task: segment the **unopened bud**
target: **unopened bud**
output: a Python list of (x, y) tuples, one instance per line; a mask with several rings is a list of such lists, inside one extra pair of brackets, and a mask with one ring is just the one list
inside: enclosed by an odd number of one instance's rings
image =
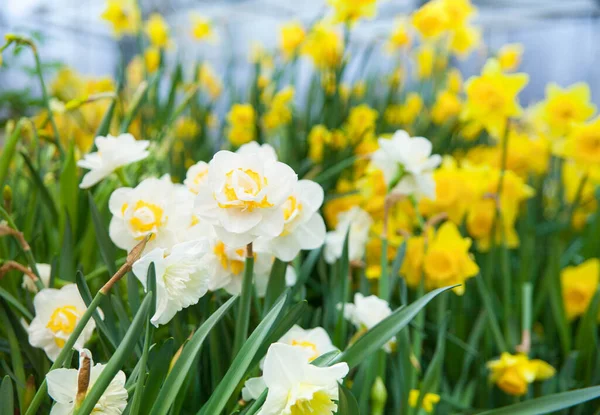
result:
[(377, 377), (375, 381), (371, 390), (372, 410), (372, 415), (382, 415), (384, 412), (387, 399), (388, 395), (387, 390), (383, 381), (381, 377)]
[(12, 190), (10, 186), (9, 185), (5, 185), (3, 189), (2, 198), (3, 198), (5, 210), (10, 213), (12, 204), (13, 196)]

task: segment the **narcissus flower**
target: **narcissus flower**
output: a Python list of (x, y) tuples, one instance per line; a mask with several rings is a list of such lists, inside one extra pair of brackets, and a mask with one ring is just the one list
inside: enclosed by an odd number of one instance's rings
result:
[(410, 48), (411, 43), (411, 36), (409, 30), (409, 23), (406, 18), (399, 18), (395, 20), (394, 25), (386, 46), (389, 52), (394, 52), (400, 49)]
[(300, 180), (296, 184), (292, 193), (280, 208), (284, 215), (284, 227), (282, 233), (277, 237), (270, 239), (265, 238), (263, 242), (269, 251), (282, 261), (292, 261), (301, 250), (309, 250), (319, 248), (325, 242), (326, 230), (324, 220), (318, 212), (324, 200), (324, 193), (321, 185), (309, 180)]
[(100, 17), (112, 24), (114, 35), (119, 38), (125, 34), (133, 34), (138, 30), (140, 22), (140, 11), (135, 0), (108, 0), (104, 11)]
[(542, 117), (549, 127), (552, 134), (556, 136), (562, 136), (570, 132), (574, 124), (585, 122), (595, 113), (596, 107), (591, 101), (589, 86), (585, 83), (576, 83), (567, 88), (562, 88), (554, 83), (549, 83), (546, 88), (546, 99), (541, 104)]
[(385, 180), (392, 193), (413, 196), (419, 199), (423, 196), (435, 199), (435, 182), (431, 173), (441, 162), (441, 155), (431, 155), (432, 145), (430, 141), (423, 137), (410, 137), (406, 131), (399, 130), (389, 139), (382, 138), (378, 140), (380, 148), (371, 156), (373, 166), (383, 172)]
[[(69, 284), (59, 289), (46, 288), (36, 294), (33, 301), (35, 316), (27, 328), (30, 344), (35, 347), (43, 348), (50, 360), (54, 361), (77, 325), (87, 308), (75, 284)], [(91, 318), (75, 343), (74, 348), (78, 350), (90, 339), (95, 328), (95, 321)]]
[(256, 134), (256, 113), (251, 104), (234, 104), (227, 115), (228, 127), (227, 138), (233, 145), (237, 146), (254, 141)]
[(306, 37), (306, 32), (302, 24), (298, 22), (288, 22), (281, 27), (279, 35), (279, 47), (285, 59), (291, 59), (297, 55), (300, 47)]
[(431, 77), (433, 73), (435, 60), (436, 56), (436, 51), (432, 46), (428, 44), (424, 44), (417, 49), (415, 57), (417, 65), (417, 75), (418, 79), (422, 80), (427, 79)]
[[(91, 390), (99, 377), (106, 367), (104, 364), (94, 364), (90, 350), (84, 349), (80, 352), (79, 369), (71, 369), (61, 368), (53, 370), (47, 373), (46, 378), (48, 386), (48, 393), (52, 399), (56, 402), (52, 408), (50, 415), (72, 415), (75, 411), (75, 403), (77, 399), (78, 392), (79, 378), (82, 370), (89, 370), (89, 381), (87, 391)], [(121, 414), (127, 405), (128, 394), (125, 387), (126, 377), (123, 371), (119, 370), (115, 376), (111, 381), (93, 409), (93, 414), (117, 415)]]
[(208, 240), (196, 240), (175, 245), (169, 250), (161, 248), (157, 248), (147, 253), (134, 263), (133, 272), (140, 281), (145, 290), (147, 290), (147, 276), (151, 262), (155, 265), (157, 293), (155, 314), (151, 318), (151, 323), (157, 326), (168, 323), (178, 311), (197, 303), (202, 296), (208, 291), (209, 283), (209, 276), (202, 268), (203, 255), (209, 250)]
[(148, 252), (157, 247), (168, 249), (178, 242), (178, 233), (189, 227), (192, 221), (193, 194), (182, 184), (173, 184), (169, 175), (165, 175), (161, 178), (149, 178), (144, 180), (134, 188), (119, 188), (112, 193), (109, 202), (109, 209), (113, 216), (109, 228), (109, 234), (112, 240), (118, 247), (129, 251), (148, 235), (151, 235), (146, 248)]
[(511, 72), (517, 70), (520, 64), (524, 50), (523, 44), (518, 43), (512, 44), (506, 44), (501, 47), (498, 51), (497, 56), (498, 61), (502, 70), (507, 72)]
[(500, 359), (491, 361), (487, 363), (487, 367), (491, 372), (490, 377), (490, 381), (496, 384), (501, 389), (508, 394), (516, 396), (523, 396), (526, 392), (530, 383), (547, 379), (555, 375), (555, 369), (547, 363), (541, 360), (537, 359), (530, 360), (526, 354), (518, 354), (514, 355), (505, 352), (501, 354)]
[(366, 244), (369, 236), (369, 230), (373, 222), (369, 214), (356, 205), (349, 210), (341, 212), (337, 218), (337, 225), (334, 231), (328, 232), (326, 236), (324, 253), (325, 259), (328, 263), (333, 263), (341, 257), (346, 236), (349, 230), (348, 253), (350, 261), (360, 261), (364, 258)]
[[(353, 303), (346, 303), (344, 307), (344, 318), (351, 322), (355, 326), (358, 331), (359, 335), (363, 334), (375, 326), (393, 313), (388, 302), (374, 295), (365, 297), (360, 293), (355, 293)], [(395, 339), (393, 339), (384, 345), (384, 350), (391, 352)], [(340, 304), (337, 308), (341, 308)]]
[(318, 367), (309, 363), (313, 354), (310, 350), (281, 343), (275, 343), (270, 346), (265, 359), (263, 376), (265, 385), (268, 389), (267, 398), (258, 415), (292, 414), (299, 415), (307, 415), (318, 414), (329, 415), (337, 412), (338, 384), (347, 374), (350, 369), (346, 363), (338, 363), (328, 367)]
[(600, 115), (589, 122), (575, 125), (571, 130), (561, 147), (556, 150), (561, 155), (576, 162), (582, 168), (587, 169), (600, 166)]
[(211, 41), (215, 39), (212, 22), (207, 18), (201, 15), (197, 14), (191, 14), (190, 19), (192, 23), (192, 28), (191, 32), (194, 39), (201, 41), (206, 40)]
[(451, 37), (450, 48), (453, 53), (458, 56), (463, 58), (470, 54), (472, 50), (478, 47), (481, 43), (481, 30), (477, 27), (469, 25), (465, 25), (454, 30)]
[(275, 150), (271, 145), (266, 143), (261, 145), (254, 141), (249, 143), (241, 145), (235, 153), (246, 155), (254, 154), (255, 156), (257, 155), (264, 163), (270, 162), (274, 162), (278, 161), (277, 154)]
[(462, 103), (458, 95), (448, 90), (438, 92), (436, 100), (431, 110), (431, 115), (432, 121), (436, 124), (442, 124), (451, 119), (457, 117), (460, 113), (462, 107)]
[(207, 63), (203, 63), (200, 68), (198, 72), (198, 79), (201, 89), (205, 91), (212, 100), (216, 100), (220, 95), (222, 91), (222, 84), (220, 80), (216, 75), (213, 68)]
[(334, 10), (334, 19), (336, 22), (349, 23), (354, 23), (363, 18), (371, 18), (375, 16), (376, 12), (377, 0), (327, 0)]
[(160, 48), (164, 48), (169, 46), (170, 40), (169, 35), (170, 29), (163, 17), (157, 13), (152, 13), (149, 18), (145, 25), (145, 31), (152, 45)]
[(293, 192), (298, 177), (288, 165), (275, 161), (265, 162), (257, 153), (243, 154), (220, 150), (209, 163), (208, 179), (200, 186), (195, 203), (195, 209), (198, 217), (214, 225), (218, 237), (227, 244), (233, 246), (240, 246), (250, 243), (260, 236), (270, 238), (280, 236), (284, 229), (285, 215), (281, 207)]
[[(440, 400), (440, 395), (433, 393), (426, 393), (422, 400), (421, 406), (426, 413), (430, 413), (434, 411), (434, 407)], [(410, 407), (415, 408), (417, 405), (420, 394), (420, 390), (412, 389), (409, 393), (409, 403)]]
[(185, 180), (184, 179), (184, 184), (192, 193), (197, 194), (202, 183), (204, 181), (207, 179), (208, 169), (208, 163), (203, 161), (199, 161), (188, 169)]
[(413, 25), (424, 39), (431, 39), (436, 38), (446, 31), (450, 24), (448, 15), (446, 9), (441, 1), (430, 1), (413, 13), (412, 20)]
[(584, 314), (598, 288), (600, 268), (600, 260), (594, 258), (588, 260), (577, 266), (573, 266), (567, 267), (561, 271), (561, 278), (562, 294), (566, 316), (569, 320), (573, 319)]
[(471, 245), (471, 239), (462, 237), (456, 225), (452, 222), (445, 222), (438, 230), (433, 238), (429, 243), (425, 256), (423, 259), (425, 278), (425, 285), (427, 289), (433, 289), (458, 284), (453, 290), (456, 294), (463, 295), (465, 288), (465, 281), (477, 275), (479, 268), (469, 253), (469, 249)]
[(503, 73), (497, 60), (489, 58), (484, 67), (481, 75), (469, 78), (465, 84), (465, 89), (467, 97), (461, 116), (463, 120), (468, 121), (474, 120), (483, 125), (486, 130), (494, 137), (502, 137), (509, 118), (520, 115), (522, 111), (517, 99), (519, 92), (524, 88), (528, 81), (528, 75), (523, 73), (511, 74)]
[[(39, 273), (39, 276), (44, 287), (48, 287), (51, 275), (51, 264), (37, 263), (36, 267)], [(33, 293), (37, 293), (38, 291), (37, 287), (33, 281), (28, 275), (24, 274), (21, 287)]]
[(308, 34), (302, 46), (301, 51), (302, 54), (310, 57), (316, 67), (322, 70), (329, 69), (337, 67), (341, 60), (343, 52), (343, 44), (340, 34), (330, 25), (322, 21), (316, 23)]
[(91, 187), (118, 169), (129, 164), (145, 159), (150, 154), (147, 150), (150, 141), (142, 140), (137, 140), (130, 134), (122, 134), (116, 137), (109, 135), (106, 137), (96, 137), (95, 142), (98, 152), (86, 154), (83, 159), (78, 161), (77, 166), (91, 170), (84, 175), (80, 187), (84, 189)]

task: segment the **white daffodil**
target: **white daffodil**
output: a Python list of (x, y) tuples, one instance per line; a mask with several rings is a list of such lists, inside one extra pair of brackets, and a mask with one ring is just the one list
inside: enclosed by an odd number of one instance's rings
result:
[(310, 360), (313, 353), (306, 348), (296, 347), (281, 343), (274, 343), (269, 348), (265, 359), (263, 379), (268, 391), (267, 398), (258, 415), (333, 415), (337, 410), (338, 390), (338, 383), (347, 375), (349, 368), (346, 363), (338, 363), (329, 367), (318, 367), (311, 364)]
[[(51, 265), (42, 263), (37, 263), (36, 266), (42, 283), (43, 283), (44, 287), (48, 287), (50, 279), (51, 273)], [(33, 293), (37, 293), (38, 289), (33, 281), (28, 275), (24, 274), (23, 276), (22, 287)]]
[[(94, 365), (90, 352), (85, 348), (80, 354), (80, 362), (79, 369), (69, 369), (61, 368), (50, 371), (46, 376), (48, 388), (48, 393), (56, 403), (52, 408), (50, 415), (72, 415), (75, 411), (75, 402), (77, 397), (79, 373), (84, 365), (84, 357), (89, 358), (90, 371), (88, 389), (90, 391), (100, 375), (107, 365), (99, 364)], [(94, 414), (117, 415), (122, 414), (127, 404), (128, 395), (125, 385), (126, 377), (123, 371), (119, 371), (110, 383), (100, 398), (92, 411)]]
[(109, 208), (113, 216), (109, 228), (109, 234), (113, 242), (119, 247), (128, 251), (138, 244), (140, 240), (151, 234), (146, 250), (151, 250), (157, 247), (168, 249), (178, 242), (178, 234), (183, 230), (188, 229), (192, 222), (193, 195), (182, 184), (173, 184), (169, 175), (165, 175), (161, 178), (150, 178), (143, 180), (136, 188), (119, 188), (112, 193), (109, 202)]
[(119, 168), (132, 163), (145, 159), (149, 154), (147, 150), (150, 141), (142, 140), (137, 140), (130, 134), (122, 134), (117, 137), (109, 135), (106, 137), (96, 137), (95, 142), (98, 151), (85, 155), (84, 159), (78, 161), (77, 166), (91, 170), (85, 174), (80, 185), (83, 189), (91, 187), (96, 184)]
[(391, 139), (379, 138), (379, 149), (372, 154), (371, 158), (373, 166), (381, 170), (387, 185), (392, 187), (391, 193), (413, 196), (419, 199), (424, 196), (435, 200), (435, 182), (432, 175), (433, 170), (442, 162), (441, 155), (431, 155), (432, 145), (430, 141), (423, 137), (410, 137), (406, 131), (398, 130)]
[(272, 238), (280, 235), (283, 230), (285, 221), (281, 206), (291, 194), (298, 177), (291, 168), (285, 164), (275, 161), (266, 161), (257, 153), (242, 154), (225, 151), (218, 151), (209, 164), (208, 179), (201, 184), (195, 203), (195, 212), (199, 219), (214, 225), (216, 233), (222, 241), (231, 246), (242, 246), (252, 242), (260, 236)]
[[(356, 327), (359, 332), (366, 332), (393, 313), (388, 302), (374, 295), (365, 297), (360, 293), (356, 293), (354, 297), (354, 303), (346, 303), (344, 307), (344, 317), (352, 323)], [(390, 340), (383, 348), (389, 353), (395, 340)], [(340, 304), (337, 308), (341, 308)]]
[(318, 211), (323, 202), (324, 194), (322, 187), (318, 184), (309, 180), (300, 180), (296, 184), (292, 193), (280, 208), (283, 212), (284, 220), (284, 227), (282, 233), (274, 238), (260, 238), (271, 252), (282, 261), (292, 261), (301, 250), (309, 250), (319, 248), (325, 242), (326, 229), (324, 221)]
[(184, 184), (192, 193), (197, 194), (201, 183), (207, 179), (208, 169), (208, 163), (203, 161), (199, 161), (199, 162), (191, 166), (188, 170), (186, 174), (186, 179), (184, 180)]
[[(277, 343), (287, 344), (288, 345), (305, 349), (309, 351), (311, 355), (309, 360), (312, 361), (321, 355), (338, 349), (332, 343), (328, 333), (322, 327), (318, 327), (306, 330), (295, 324), (286, 334), (279, 339)], [(256, 377), (247, 380), (242, 391), (242, 396), (245, 401), (256, 399), (260, 396), (266, 387), (263, 377)], [(264, 359), (260, 364), (261, 369), (264, 367)]]
[[(30, 344), (35, 347), (43, 348), (50, 360), (54, 361), (85, 312), (87, 308), (75, 284), (69, 284), (59, 289), (46, 288), (37, 293), (33, 300), (35, 315), (27, 329)], [(90, 319), (73, 347), (79, 351), (90, 338), (95, 328), (95, 321)]]
[(327, 233), (325, 240), (325, 248), (324, 252), (325, 260), (329, 263), (333, 263), (341, 257), (346, 234), (350, 228), (348, 251), (350, 261), (358, 261), (362, 260), (365, 253), (366, 244), (369, 237), (369, 231), (373, 221), (369, 214), (357, 206), (353, 206), (350, 210), (342, 212), (338, 215), (338, 224), (335, 230)]
[(254, 141), (252, 141), (239, 147), (236, 153), (246, 155), (253, 154), (257, 154), (263, 162), (274, 162), (278, 160), (278, 158), (275, 149), (270, 145), (265, 143), (261, 145)]
[(135, 275), (141, 282), (145, 290), (147, 290), (147, 275), (151, 263), (155, 264), (157, 290), (157, 300), (156, 311), (151, 320), (152, 324), (157, 326), (168, 323), (178, 311), (197, 303), (201, 297), (205, 295), (209, 286), (209, 275), (202, 270), (202, 259), (208, 248), (208, 243), (205, 239), (176, 244), (168, 253), (166, 249), (156, 248), (143, 256), (133, 264), (133, 271)]
[[(209, 290), (214, 291), (222, 288), (232, 295), (240, 295), (242, 287), (246, 257), (246, 246), (238, 247), (233, 247), (226, 244), (217, 236), (211, 225), (197, 225), (198, 227), (202, 226), (204, 230), (200, 232), (209, 237), (209, 245), (208, 252), (202, 257), (202, 266), (209, 278)], [(254, 283), (258, 297), (262, 297), (265, 295), (271, 268), (272, 267), (273, 257), (270, 253), (261, 251), (260, 247), (253, 248), (254, 262)]]

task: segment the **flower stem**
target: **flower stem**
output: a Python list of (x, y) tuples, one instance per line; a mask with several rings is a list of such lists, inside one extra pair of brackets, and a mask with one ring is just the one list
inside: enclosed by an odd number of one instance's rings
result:
[(253, 277), (254, 259), (252, 243), (248, 243), (246, 250), (246, 257), (240, 304), (236, 325), (233, 352), (233, 356), (236, 356), (239, 351), (246, 340), (248, 332), (253, 285)]

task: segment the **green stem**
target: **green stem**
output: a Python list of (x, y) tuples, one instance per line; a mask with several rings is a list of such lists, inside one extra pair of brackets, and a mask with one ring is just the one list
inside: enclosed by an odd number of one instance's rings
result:
[(119, 180), (123, 186), (127, 187), (131, 187), (131, 184), (126, 175), (123, 169), (124, 168), (118, 168), (115, 172)]
[(245, 269), (241, 295), (240, 306), (236, 323), (233, 351), (233, 356), (235, 357), (244, 343), (246, 341), (249, 327), (250, 312), (253, 287), (253, 278), (254, 258), (252, 250), (252, 243), (247, 245)]

